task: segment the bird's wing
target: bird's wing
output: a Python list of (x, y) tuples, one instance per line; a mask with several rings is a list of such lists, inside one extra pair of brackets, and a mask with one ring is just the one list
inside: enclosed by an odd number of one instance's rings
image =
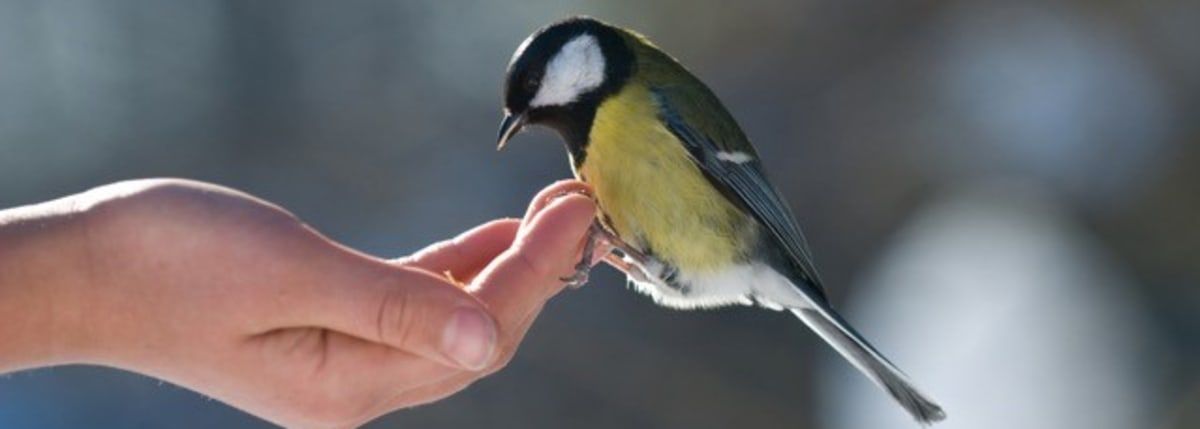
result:
[(717, 98), (700, 81), (696, 80), (688, 85), (663, 85), (650, 87), (659, 105), (660, 116), (670, 131), (685, 145), (693, 160), (710, 181), (728, 198), (744, 207), (767, 229), (789, 257), (807, 284), (795, 285), (800, 288), (809, 287), (812, 297), (825, 301), (825, 294), (806, 242), (789, 207), (775, 188), (767, 179), (755, 150)]

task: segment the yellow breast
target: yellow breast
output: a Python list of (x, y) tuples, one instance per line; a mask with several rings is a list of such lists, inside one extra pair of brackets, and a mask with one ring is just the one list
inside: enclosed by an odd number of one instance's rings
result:
[(609, 225), (621, 239), (682, 270), (705, 272), (718, 270), (745, 257), (756, 229), (753, 222), (714, 188), (690, 158), (681, 142), (658, 120), (657, 106), (647, 88), (634, 82), (629, 84), (619, 93), (610, 97), (599, 106), (591, 129), (585, 158), (576, 175), (593, 186), (600, 209), (607, 217)]

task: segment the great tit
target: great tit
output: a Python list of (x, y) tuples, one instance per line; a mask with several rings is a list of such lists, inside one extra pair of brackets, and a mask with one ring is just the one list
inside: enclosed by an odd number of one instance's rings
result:
[(499, 149), (527, 125), (540, 125), (556, 130), (564, 140), (575, 177), (589, 184), (599, 209), (593, 232), (573, 282), (585, 281), (595, 240), (604, 240), (615, 251), (604, 258), (627, 274), (634, 288), (652, 297), (659, 304), (684, 310), (739, 304), (792, 312), (924, 425), (946, 417), (938, 403), (912, 385), (909, 380), (831, 308), (804, 238), (786, 202), (768, 180), (756, 150), (713, 92), (676, 60), (637, 33), (585, 17), (573, 17), (539, 29), (520, 44), (509, 63), (504, 84), (504, 117), (498, 134)]

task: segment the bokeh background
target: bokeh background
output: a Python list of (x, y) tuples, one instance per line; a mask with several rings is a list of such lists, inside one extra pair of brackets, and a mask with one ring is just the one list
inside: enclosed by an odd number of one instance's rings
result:
[[(801, 219), (833, 299), (851, 321), (947, 408), (949, 420), (938, 428), (1200, 428), (1200, 11), (1195, 1), (716, 1), (239, 1), (65, 1), (2, 0), (0, 4), (0, 208), (32, 203), (131, 177), (180, 176), (232, 186), (282, 204), (338, 241), (380, 256), (398, 256), (492, 218), (517, 215), (537, 189), (569, 174), (564, 150), (549, 131), (523, 135), (502, 154), (494, 151), (501, 74), (514, 48), (531, 30), (561, 17), (584, 12), (641, 31), (687, 64), (720, 95), (765, 156), (765, 164)], [(740, 308), (706, 312), (666, 311), (629, 291), (613, 271), (600, 268), (587, 288), (562, 294), (545, 311), (508, 369), (443, 402), (389, 415), (369, 427), (449, 428), (488, 427), (870, 428), (915, 427), (890, 401), (800, 324), (784, 314)], [(25, 372), (0, 377), (0, 428), (263, 428), (271, 425), (182, 388), (113, 369), (70, 367)]]

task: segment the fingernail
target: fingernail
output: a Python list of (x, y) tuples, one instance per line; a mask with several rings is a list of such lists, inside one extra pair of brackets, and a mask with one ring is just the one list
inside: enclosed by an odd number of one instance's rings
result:
[(483, 369), (490, 361), (496, 346), (496, 328), (490, 317), (478, 310), (471, 308), (460, 308), (454, 312), (449, 323), (446, 327), (443, 335), (442, 346), (443, 353), (459, 365), (470, 370), (476, 370)]

